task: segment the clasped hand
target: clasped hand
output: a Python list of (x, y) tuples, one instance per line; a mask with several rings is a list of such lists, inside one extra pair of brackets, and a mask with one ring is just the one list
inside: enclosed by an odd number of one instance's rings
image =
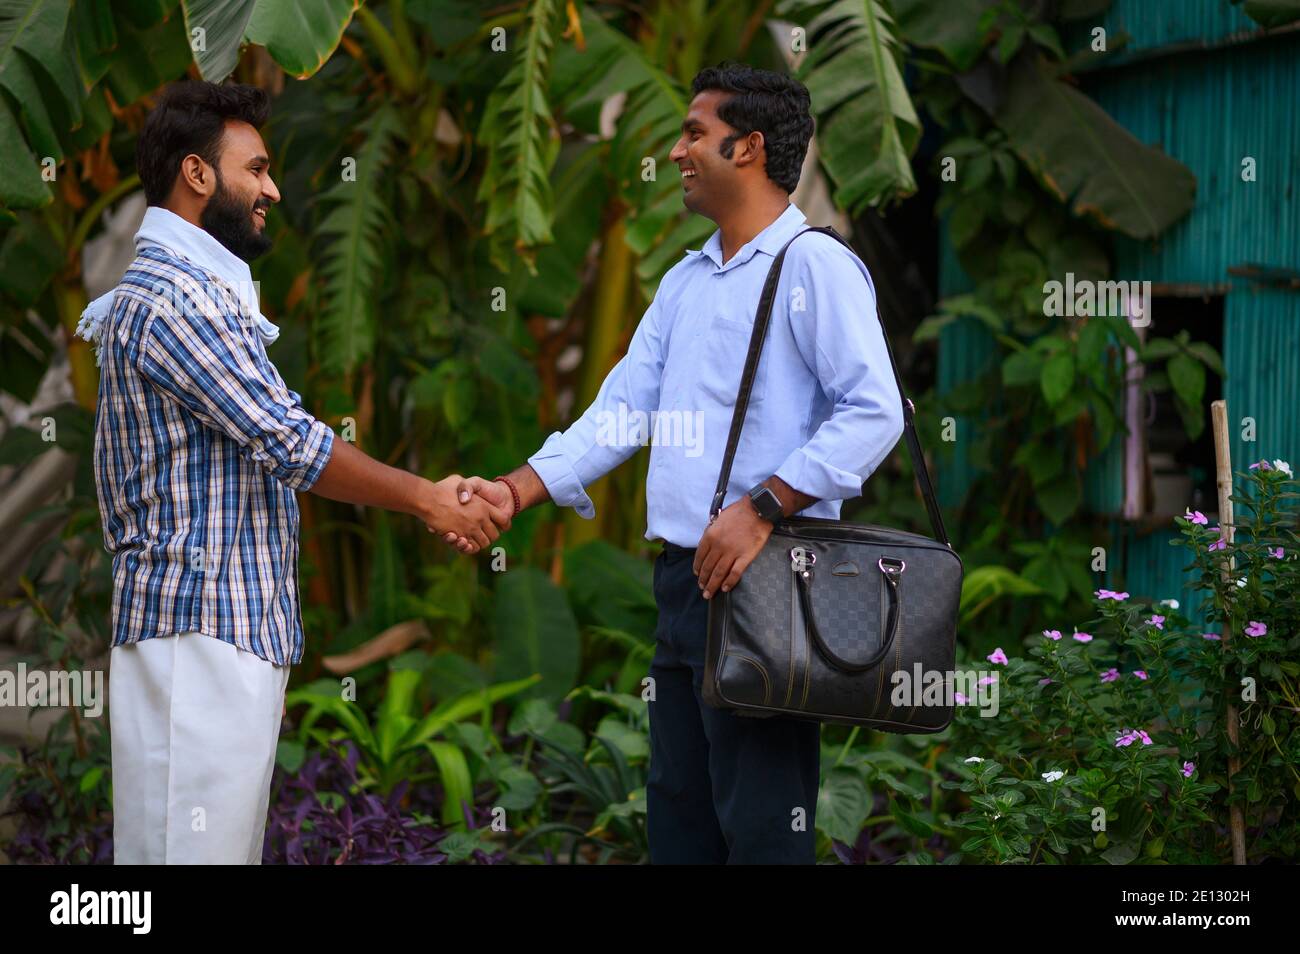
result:
[(425, 509), (424, 520), (429, 531), (440, 534), (446, 542), (465, 553), (476, 553), (497, 539), (500, 533), (510, 528), (513, 514), (513, 498), (504, 484), (486, 481), (478, 477), (467, 478), (454, 474), (430, 485), (433, 489)]

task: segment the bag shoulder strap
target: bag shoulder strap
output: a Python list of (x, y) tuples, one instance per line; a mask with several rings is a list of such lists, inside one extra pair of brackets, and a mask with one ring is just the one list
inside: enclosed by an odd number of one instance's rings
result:
[[(770, 322), (772, 309), (784, 259), (790, 244), (802, 235), (817, 231), (835, 239), (857, 257), (848, 242), (831, 227), (808, 227), (792, 237), (778, 253), (769, 269), (755, 319), (718, 482), (710, 509), (710, 521), (721, 510), (760, 358)], [(884, 340), (892, 372), (902, 405), (904, 425), (903, 435), (936, 541), (950, 546), (921, 446), (914, 425), (914, 404), (905, 394), (889, 339), (877, 306), (877, 319), (881, 321)]]

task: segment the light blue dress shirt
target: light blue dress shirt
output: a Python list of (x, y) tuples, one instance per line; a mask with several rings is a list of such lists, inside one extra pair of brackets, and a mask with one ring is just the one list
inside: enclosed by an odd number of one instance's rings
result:
[[(565, 431), (552, 433), (529, 461), (555, 502), (591, 519), (596, 511), (584, 488), (650, 443), (652, 447), (647, 483), (647, 537), (695, 548), (706, 528), (758, 303), (769, 266), (784, 244), (808, 224), (794, 203), (724, 264), (719, 229), (700, 250), (692, 250), (664, 276), (623, 357), (608, 374), (593, 404)], [(774, 474), (795, 489), (820, 499), (800, 515), (838, 519), (842, 500), (859, 495), (863, 481), (882, 463), (903, 432), (902, 410), (876, 311), (875, 289), (865, 265), (830, 236), (810, 233), (793, 244), (785, 258), (767, 335), (724, 502), (726, 506)]]

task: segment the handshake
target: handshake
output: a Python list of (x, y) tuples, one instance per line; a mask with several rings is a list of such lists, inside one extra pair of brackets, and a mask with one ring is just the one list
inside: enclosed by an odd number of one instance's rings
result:
[(464, 477), (454, 474), (430, 485), (432, 489), (420, 514), (430, 532), (440, 534), (447, 543), (464, 553), (476, 553), (497, 539), (502, 531), (509, 530), (515, 510), (514, 497), (509, 487), (502, 481), (488, 481), (481, 477)]

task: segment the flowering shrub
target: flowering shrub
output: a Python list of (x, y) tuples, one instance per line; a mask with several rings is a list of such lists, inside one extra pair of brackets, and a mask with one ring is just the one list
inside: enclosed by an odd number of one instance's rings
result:
[[(1227, 831), (1230, 804), (1243, 806), (1249, 860), (1294, 858), (1300, 817), (1300, 693), (1295, 655), (1300, 643), (1295, 517), (1283, 502), (1296, 496), (1288, 464), (1263, 462), (1242, 475), (1248, 492), (1233, 499), (1238, 513), (1249, 517), (1230, 544), (1203, 514), (1190, 512), (1177, 522), (1200, 575), (1195, 587), (1208, 595), (1213, 632), (1191, 624), (1173, 599), (1154, 604), (1133, 601), (1127, 592), (1099, 589), (1093, 599), (1099, 615), (1085, 624), (1087, 631), (1045, 630), (1021, 656), (1008, 657), (1001, 647), (987, 658), (999, 671), (997, 718), (981, 718), (973, 707), (959, 706), (952, 731), (953, 766), (962, 779), (942, 784), (965, 793), (970, 806), (953, 824), (968, 835), (959, 849), (983, 862), (1129, 863), (1133, 862), (1216, 863), (1231, 860)], [(1228, 704), (1240, 706), (1240, 769), (1229, 782)]]

